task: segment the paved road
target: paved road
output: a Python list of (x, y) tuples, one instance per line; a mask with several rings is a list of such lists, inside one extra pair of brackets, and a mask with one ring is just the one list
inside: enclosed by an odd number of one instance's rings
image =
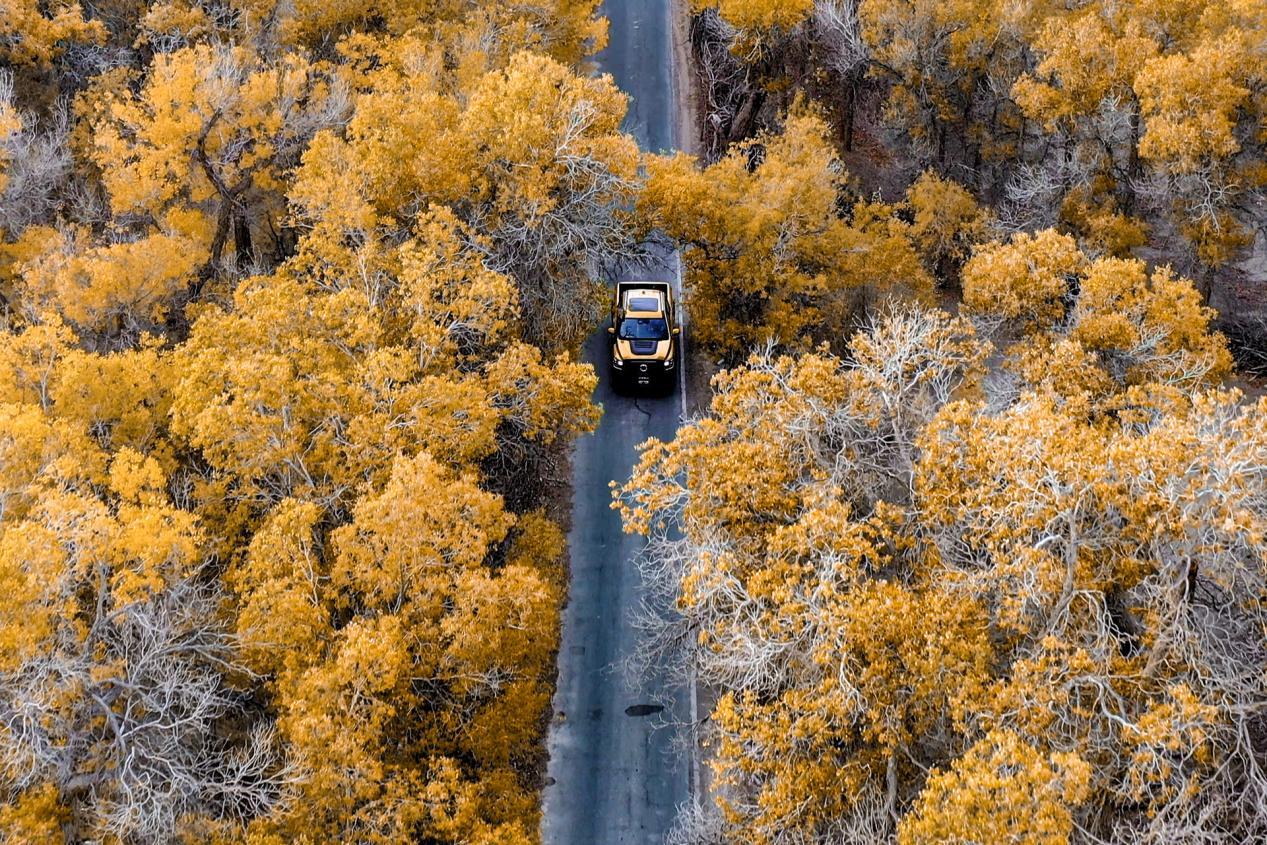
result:
[[(619, 666), (638, 640), (628, 615), (641, 599), (639, 576), (632, 562), (642, 542), (622, 533), (618, 515), (610, 509), (609, 481), (627, 479), (636, 455), (636, 445), (651, 436), (671, 440), (680, 418), (678, 393), (660, 399), (615, 396), (605, 378), (606, 335), (601, 329), (586, 343), (585, 354), (604, 378), (594, 397), (606, 409), (599, 430), (577, 442), (573, 462), (574, 499), (570, 537), (571, 573), (570, 600), (564, 614), (557, 689), (549, 741), (550, 759), (543, 808), (543, 841), (550, 845), (660, 845), (679, 805), (688, 799), (688, 765), (659, 716), (645, 713), (655, 701), (655, 682), (646, 690), (633, 689)], [(632, 99), (625, 126), (646, 150), (661, 151), (675, 147), (676, 125), (672, 78), (669, 0), (608, 0), (603, 9), (610, 22), (610, 46), (598, 57), (600, 65)], [(675, 259), (670, 253), (647, 267), (620, 270), (616, 278), (673, 278)], [(686, 713), (666, 714), (681, 722)]]

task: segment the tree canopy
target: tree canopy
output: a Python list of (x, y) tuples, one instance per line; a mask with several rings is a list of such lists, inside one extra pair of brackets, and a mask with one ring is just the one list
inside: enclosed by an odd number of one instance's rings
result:
[(591, 76), (585, 60), (605, 39), (594, 3), (214, 4), (176, 2), (53, 9), (20, 4), (0, 16), (0, 49), (17, 70), (0, 75), (0, 284), (6, 308), (0, 351), (0, 703), (0, 842), (41, 842), (536, 842), (543, 742), (565, 582), (552, 479), (572, 439), (597, 424), (594, 371), (574, 356), (598, 309), (593, 259), (632, 243), (627, 208), (639, 181), (637, 145), (618, 130), (627, 103), (608, 78)]

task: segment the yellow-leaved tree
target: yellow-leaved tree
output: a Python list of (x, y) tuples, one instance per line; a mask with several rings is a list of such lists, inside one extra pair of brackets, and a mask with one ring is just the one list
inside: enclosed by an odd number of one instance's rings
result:
[[(533, 841), (536, 824), (532, 782), (524, 777), (535, 761), (537, 722), (548, 702), (551, 649), (540, 647), (556, 638), (559, 582), (551, 567), (559, 551), (557, 532), (550, 528), (545, 555), (515, 553), (522, 545), (537, 542), (541, 524), (527, 517), (519, 527), (498, 496), (480, 490), (473, 475), (458, 476), (424, 452), (412, 459), (396, 459), (381, 492), (362, 498), (353, 508), (351, 521), (322, 539), (320, 506), (286, 499), (269, 516), (251, 542), (247, 557), (229, 576), (242, 601), (238, 624), (253, 668), (267, 675), (279, 709), (278, 727), (305, 775), (294, 811), (254, 824), (250, 841), (336, 838), (354, 833), (363, 841), (388, 843), (417, 838), (488, 843)], [(494, 571), (485, 562), (514, 530), (508, 564)]]
[(1039, 62), (1032, 70), (1017, 77), (1012, 94), (1026, 116), (1038, 122), (1047, 137), (1061, 137), (1065, 151), (1049, 172), (1069, 191), (1063, 198), (1062, 216), (1091, 241), (1101, 241), (1112, 252), (1142, 243), (1147, 230), (1138, 218), (1145, 209), (1158, 213), (1153, 223), (1163, 238), (1172, 230), (1186, 238), (1199, 262), (1214, 269), (1230, 261), (1249, 240), (1236, 208), (1248, 194), (1262, 187), (1261, 160), (1262, 140), (1257, 131), (1265, 103), (1252, 93), (1261, 87), (1264, 47), (1253, 35), (1266, 21), (1261, 4), (1250, 2), (1215, 3), (1204, 0), (1185, 0), (1174, 3), (1095, 3), (1047, 10), (1025, 28)]
[(78, 41), (95, 42), (103, 40), (107, 32), (100, 21), (85, 20), (83, 10), (79, 3), (44, 4), (31, 0), (3, 0), (0, 4), (0, 57), (9, 63), (46, 65), (63, 52), (67, 44)]
[[(445, 209), (417, 219), (412, 237), (389, 251), (371, 276), (339, 277), (331, 264), (309, 276), (310, 256), (323, 246), (302, 242), (296, 266), (240, 284), (230, 309), (205, 309), (175, 357), (179, 376), (171, 409), (172, 431), (202, 455), (206, 468), (192, 480), (197, 512), (223, 532), (215, 539), (228, 553), (249, 549), (227, 576), (238, 606), (237, 627), (251, 666), (263, 677), (294, 766), (303, 773), (293, 810), (256, 821), (251, 841), (325, 840), (352, 836), (383, 843), (423, 837), (439, 841), (530, 842), (536, 829), (535, 779), (541, 715), (548, 705), (560, 590), (558, 529), (539, 513), (543, 474), (561, 445), (596, 423), (593, 370), (561, 355), (549, 358), (520, 339), (517, 285), (486, 265), (468, 230)], [(319, 226), (307, 238), (325, 237)]]
[[(1062, 352), (1028, 357), (1022, 385), (984, 371), (990, 350), (965, 320), (931, 312), (893, 312), (853, 339), (843, 360), (821, 351), (795, 358), (761, 354), (715, 378), (711, 408), (668, 443), (649, 441), (632, 476), (614, 495), (629, 529), (650, 537), (642, 572), (673, 605), (646, 619), (649, 659), (668, 656), (718, 692), (704, 732), (713, 750), (716, 810), (685, 816), (682, 835), (758, 843), (863, 841), (962, 842), (1167, 841), (1199, 826), (1226, 831), (1227, 841), (1251, 838), (1264, 822), (1253, 702), (1265, 696), (1259, 594), (1267, 580), (1264, 401), (1251, 405), (1216, 384), (1226, 358), (1190, 283), (1119, 260), (1092, 262), (1048, 240), (1016, 294), (1040, 303), (1063, 299), (1069, 313), (1020, 322)], [(1100, 374), (1096, 403), (1087, 402), (1085, 385), (1063, 373), (1072, 359)], [(1049, 286), (1042, 279), (1072, 256), (1082, 286)], [(1013, 298), (991, 297), (1007, 313)], [(1029, 240), (996, 249), (1029, 249)]]
[(94, 115), (91, 153), (116, 216), (138, 216), (164, 234), (184, 236), (193, 242), (182, 249), (200, 258), (200, 284), (218, 272), (231, 242), (235, 265), (244, 270), (256, 260), (260, 235), (274, 228), (283, 212), (281, 172), (293, 166), (313, 133), (343, 120), (348, 106), (345, 91), (301, 56), (264, 57), (243, 46), (197, 46), (156, 56), (139, 93), (124, 86), (103, 92), (91, 105)]
[(14, 86), (0, 77), (0, 466), (0, 667), (0, 842), (430, 842), (530, 844), (538, 839), (538, 794), (564, 584), (554, 480), (571, 439), (597, 424), (594, 371), (571, 356), (599, 307), (593, 260), (632, 245), (628, 208), (639, 183), (637, 145), (620, 131), (626, 99), (583, 63), (605, 38), (593, 1), (369, 5), (102, 1), (80, 32), (78, 10), (15, 5), (0, 25), (0, 51), (33, 50)]
[(375, 66), (363, 83), (373, 88), (360, 96), (345, 133), (321, 132), (306, 153), (291, 193), (300, 221), (312, 230), (299, 251), (314, 273), (369, 277), (391, 270), (382, 263), (398, 233), (429, 208), (448, 208), (463, 225), (459, 232), (490, 268), (515, 280), (526, 339), (551, 349), (573, 348), (594, 323), (603, 303), (601, 289), (590, 276), (591, 261), (628, 250), (631, 242), (623, 208), (631, 202), (637, 181), (638, 152), (634, 141), (618, 131), (626, 101), (608, 77), (588, 78), (545, 56), (522, 52), (512, 56), (507, 66), (466, 75), (449, 71), (435, 46), (410, 38), (364, 45)]
[(318, 47), (346, 35), (364, 33), (394, 37), (410, 35), (423, 43), (440, 43), (457, 46), (458, 52), (475, 51), (496, 66), (504, 65), (515, 51), (528, 50), (547, 55), (567, 65), (578, 66), (606, 44), (607, 20), (597, 15), (599, 0), (532, 0), (511, 4), (482, 0), (399, 0), (395, 2), (369, 2), (353, 0), (279, 2), (275, 0), (231, 0), (230, 5), (238, 12), (241, 29), (267, 44), (278, 42), (303, 47)]
[[(262, 813), (279, 804), (291, 773), (264, 723), (253, 724), (244, 712), (234, 647), (219, 615), (222, 592), (208, 573), (207, 540), (197, 517), (172, 501), (161, 449), (153, 457), (132, 447), (158, 447), (151, 427), (162, 408), (146, 409), (149, 350), (120, 359), (81, 352), (66, 328), (48, 323), (2, 339), (0, 394), (0, 581), (6, 598), (0, 614), (0, 689), (5, 729), (0, 736), (0, 778), (5, 836), (14, 841), (61, 843), (66, 832), (103, 841), (160, 841), (188, 816)], [(223, 732), (224, 720), (242, 718), (245, 730), (235, 736)]]
[(763, 135), (702, 170), (685, 154), (651, 160), (639, 210), (647, 228), (659, 228), (683, 245), (684, 279), (695, 338), (731, 361), (742, 360), (753, 346), (768, 342), (804, 349), (822, 340), (842, 336), (868, 295), (922, 297), (931, 291), (931, 278), (920, 262), (908, 225), (893, 216), (893, 208), (882, 203), (850, 199), (845, 189), (846, 176), (827, 137), (827, 127), (820, 117), (804, 111), (790, 113), (781, 132)]
[(933, 167), (941, 177), (952, 176), (997, 206), (998, 218), (1010, 232), (1059, 226), (1097, 256), (1129, 257), (1146, 247), (1203, 281), (1207, 300), (1220, 280), (1214, 274), (1241, 259), (1255, 237), (1257, 208), (1265, 186), (1263, 118), (1264, 8), (1258, 0), (1199, 0), (1054, 3), (981, 0), (817, 0), (812, 2), (696, 2), (695, 51), (706, 96), (704, 131), (712, 158), (756, 136), (789, 102), (808, 97), (828, 115), (847, 155), (853, 152), (868, 189), (891, 195), (918, 170)]
[(1158, 385), (1187, 390), (1217, 384), (1230, 372), (1232, 362), (1224, 337), (1210, 330), (1215, 313), (1204, 305), (1192, 281), (1178, 277), (1169, 267), (1149, 268), (1139, 259), (1088, 258), (1069, 237), (1049, 230), (979, 247), (963, 269), (964, 310), (996, 327), (1002, 340), (1021, 339), (1007, 348), (1007, 366), (1018, 375), (1022, 386), (1052, 385), (1066, 398), (1103, 407), (1117, 403), (1122, 389)]

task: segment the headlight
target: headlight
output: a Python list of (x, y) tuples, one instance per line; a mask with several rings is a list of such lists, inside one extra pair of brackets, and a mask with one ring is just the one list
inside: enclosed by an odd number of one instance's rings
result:
[(619, 358), (613, 358), (612, 363), (613, 368), (618, 369), (622, 369), (624, 365), (623, 359)]
[(675, 364), (674, 360), (670, 358), (664, 361), (663, 366), (665, 370), (670, 370), (674, 368)]

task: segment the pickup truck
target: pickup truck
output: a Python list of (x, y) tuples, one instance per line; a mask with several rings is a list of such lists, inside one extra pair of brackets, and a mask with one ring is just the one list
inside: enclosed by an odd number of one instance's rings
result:
[(677, 324), (671, 285), (667, 282), (637, 281), (616, 283), (612, 311), (612, 322), (608, 329), (611, 352), (610, 368), (613, 388), (649, 387), (662, 382), (671, 391), (679, 362), (679, 343), (680, 329)]

